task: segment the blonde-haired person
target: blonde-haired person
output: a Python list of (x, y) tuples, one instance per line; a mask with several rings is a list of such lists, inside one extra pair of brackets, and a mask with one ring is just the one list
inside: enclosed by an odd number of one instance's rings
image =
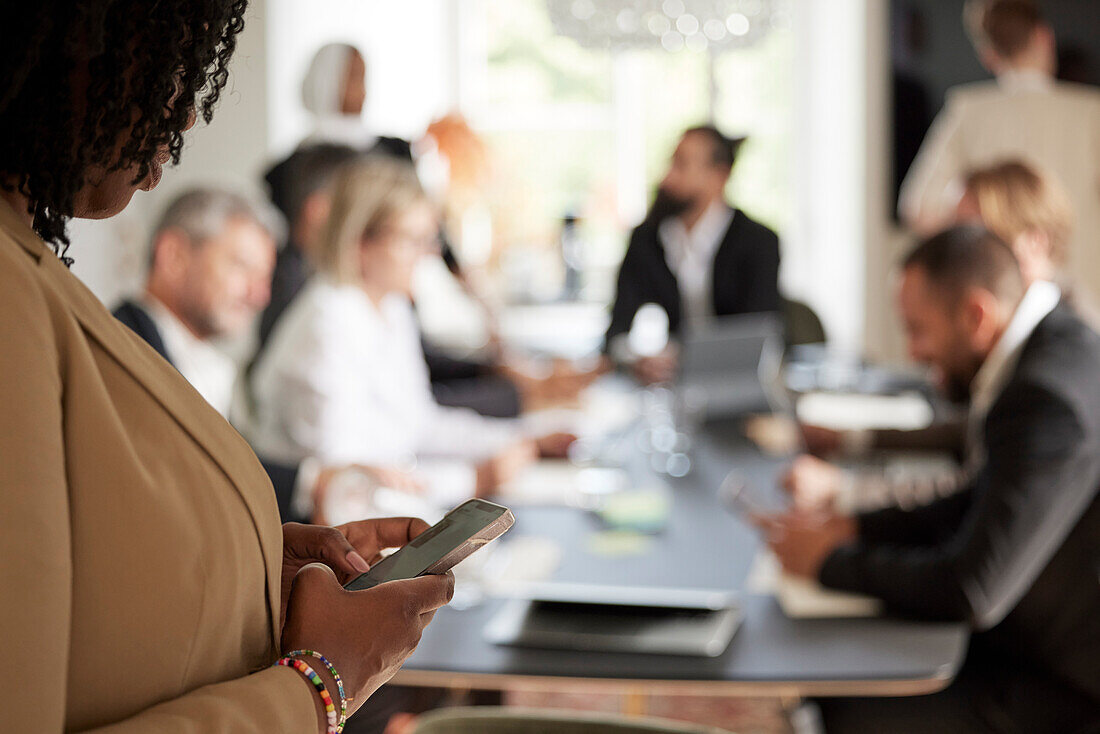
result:
[(411, 298), (414, 271), (424, 257), (438, 252), (438, 213), (418, 182), (412, 167), (387, 158), (370, 158), (343, 171), (335, 183), (330, 217), (315, 254), (317, 273), (275, 328), (267, 349), (255, 368), (253, 385), (257, 404), (256, 444), (276, 458), (289, 460), (312, 455), (327, 460), (407, 462), (426, 484), (434, 500), (444, 506), (472, 495), (490, 493), (538, 455), (562, 455), (571, 437), (555, 435), (537, 441), (523, 434), (515, 421), (484, 417), (471, 410), (439, 406), (432, 394)]
[(1056, 176), (1015, 158), (970, 171), (964, 178), (964, 191), (956, 210), (956, 222), (979, 222), (1011, 246), (1019, 262), (1026, 285), (1039, 281), (1051, 281), (1058, 285), (1066, 302), (1095, 330), (1100, 328), (1100, 312), (1091, 298), (1075, 286), (1067, 270), (1067, 254), (1074, 227), (1074, 211), (1068, 194)]
[(967, 171), (1013, 158), (1025, 160), (1049, 170), (1066, 186), (1077, 220), (1067, 248), (1068, 262), (1082, 285), (1094, 290), (1100, 289), (1100, 188), (1100, 92), (1094, 87), (1056, 80), (1057, 46), (1054, 31), (1044, 18), (1041, 4), (1033, 0), (967, 0), (963, 19), (980, 61), (996, 79), (952, 87), (905, 179), (899, 198), (899, 212), (908, 226), (923, 237), (951, 224), (959, 194), (958, 187)]

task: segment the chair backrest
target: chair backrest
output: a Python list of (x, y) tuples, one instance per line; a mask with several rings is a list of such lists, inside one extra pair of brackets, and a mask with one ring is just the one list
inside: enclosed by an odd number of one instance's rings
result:
[(614, 716), (592, 713), (506, 707), (466, 707), (436, 710), (420, 717), (413, 734), (731, 734), (716, 728), (658, 719)]
[(826, 341), (826, 334), (821, 320), (811, 307), (804, 303), (783, 298), (782, 315), (785, 329), (786, 343), (788, 347), (806, 344), (822, 343)]

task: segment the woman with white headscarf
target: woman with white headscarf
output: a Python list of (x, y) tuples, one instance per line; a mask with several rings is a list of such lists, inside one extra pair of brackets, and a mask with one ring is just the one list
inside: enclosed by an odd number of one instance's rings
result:
[(303, 141), (302, 147), (324, 142), (345, 145), (359, 151), (384, 154), (409, 161), (413, 160), (410, 143), (401, 139), (373, 135), (364, 124), (362, 116), (367, 90), (366, 83), (367, 65), (364, 55), (355, 46), (335, 41), (322, 46), (313, 57), (302, 83), (302, 105), (313, 117), (313, 130)]

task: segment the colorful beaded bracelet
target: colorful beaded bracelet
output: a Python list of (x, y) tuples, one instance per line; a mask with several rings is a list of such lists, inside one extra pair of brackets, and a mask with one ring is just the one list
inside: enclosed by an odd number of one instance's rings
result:
[(337, 729), (338, 734), (342, 731), (347, 719), (347, 711), (349, 699), (346, 695), (344, 685), (341, 677), (334, 666), (325, 656), (318, 652), (311, 650), (302, 649), (287, 653), (287, 657), (312, 657), (318, 659), (335, 680), (340, 701), (340, 714), (339, 723)]
[(317, 673), (303, 661), (294, 658), (284, 657), (277, 661), (274, 665), (292, 667), (306, 677), (318, 691), (324, 707), (328, 723), (327, 734), (337, 734), (337, 713), (331, 697), (323, 681)]

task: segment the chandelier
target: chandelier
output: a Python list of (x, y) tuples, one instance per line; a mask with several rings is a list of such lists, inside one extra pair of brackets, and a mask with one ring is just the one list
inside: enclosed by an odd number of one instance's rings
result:
[(686, 49), (697, 52), (714, 52), (747, 47), (756, 43), (774, 28), (787, 26), (789, 19), (783, 0), (546, 0), (556, 33), (574, 39), (584, 47), (617, 50), (662, 48), (670, 53)]

